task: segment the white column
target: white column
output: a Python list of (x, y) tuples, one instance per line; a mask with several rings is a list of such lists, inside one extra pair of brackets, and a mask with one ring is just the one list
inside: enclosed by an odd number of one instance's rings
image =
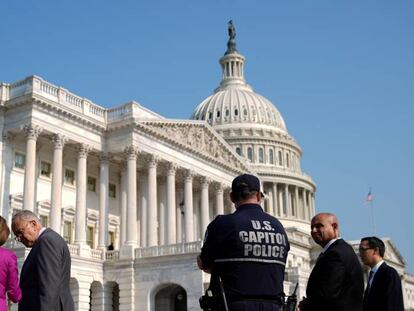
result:
[(201, 181), (201, 202), (200, 206), (201, 214), (201, 232), (202, 236), (203, 236), (209, 223), (209, 185), (210, 181), (207, 177), (203, 177)]
[(220, 215), (224, 214), (224, 203), (223, 192), (224, 194), (223, 185), (220, 183), (216, 183), (215, 186), (215, 191), (216, 191), (215, 195), (215, 199), (216, 215)]
[(312, 218), (315, 214), (315, 200), (314, 193), (312, 193), (311, 196), (311, 208)]
[(269, 188), (268, 193), (268, 213), (273, 216), (275, 215), (274, 209), (273, 198), (273, 188)]
[(148, 203), (148, 246), (154, 246), (158, 244), (157, 235), (157, 175), (157, 164), (158, 160), (156, 156), (151, 155), (148, 161), (148, 197), (147, 195)]
[(53, 154), (52, 180), (51, 199), (50, 223), (50, 227), (55, 231), (60, 234), (61, 232), (61, 224), (62, 192), (62, 182), (63, 160), (63, 149), (64, 145), (67, 140), (65, 137), (59, 134), (55, 134), (52, 138), (53, 145), (54, 149)]
[(284, 186), (285, 196), (285, 203), (286, 213), (287, 217), (291, 217), (292, 216), (290, 200), (288, 185), (289, 184), (285, 184)]
[(142, 175), (140, 179), (141, 183), (141, 216), (140, 223), (141, 237), (140, 235), (141, 240), (140, 247), (146, 247), (148, 242), (147, 237), (147, 233), (148, 216), (147, 218), (148, 212), (147, 214), (148, 208), (148, 176), (144, 174), (145, 175)]
[(128, 177), (127, 190), (127, 223), (126, 238), (125, 245), (133, 247), (137, 247), (137, 201), (136, 194), (137, 190), (136, 169), (137, 151), (134, 146), (130, 146), (125, 149), (125, 151), (127, 158), (127, 173)]
[(184, 210), (185, 232), (185, 242), (191, 242), (194, 240), (193, 209), (193, 182), (192, 184), (194, 173), (188, 169), (185, 176), (184, 185)]
[(125, 162), (121, 164), (121, 168), (120, 187), (120, 196), (121, 218), (121, 246), (123, 246), (126, 240), (127, 218), (127, 183), (128, 179), (126, 167)]
[(86, 207), (86, 201), (87, 179), (87, 156), (90, 149), (88, 145), (82, 144), (78, 146), (78, 162), (76, 176), (76, 222), (75, 239), (75, 243), (78, 244), (86, 245), (86, 216), (87, 212)]
[(165, 245), (166, 243), (166, 224), (168, 221), (166, 218), (167, 193), (167, 190), (165, 178), (162, 176), (158, 182), (159, 188), (158, 194), (159, 198), (159, 214), (158, 218), (159, 238), (159, 245)]
[(166, 233), (167, 231), (166, 242), (168, 244), (174, 244), (177, 242), (176, 237), (177, 233), (176, 232), (176, 199), (175, 178), (177, 166), (174, 163), (170, 162), (167, 169), (167, 228)]
[(273, 196), (272, 201), (273, 199), (273, 204), (275, 215), (276, 216), (280, 216), (281, 214), (280, 209), (280, 205), (278, 201), (278, 198), (277, 183), (275, 182), (274, 181), (272, 185), (273, 189)]
[(184, 241), (184, 237), (183, 239), (184, 231), (184, 192), (183, 188), (182, 188), (177, 191), (178, 196), (176, 198), (176, 237), (177, 243), (185, 242)]
[(294, 186), (295, 192), (295, 218), (299, 218), (299, 219), (303, 217), (300, 209), (299, 202), (299, 191), (298, 186)]
[(26, 156), (25, 169), (24, 182), (23, 205), (23, 210), (29, 210), (34, 212), (35, 194), (35, 183), (36, 161), (36, 142), (38, 137), (42, 130), (41, 128), (33, 124), (28, 124), (23, 127), (26, 138)]
[(3, 139), (2, 144), (2, 163), (0, 163), (2, 166), (0, 185), (1, 189), (0, 194), (0, 203), (1, 201), (0, 208), (2, 209), (1, 214), (7, 221), (10, 225), (9, 216), (10, 212), (9, 207), (10, 183), (11, 172), (13, 165), (13, 157), (11, 143), (13, 136), (11, 133), (5, 133), (2, 138)]
[(302, 188), (302, 205), (301, 209), (303, 213), (303, 218), (304, 220), (308, 220), (309, 218), (308, 211), (306, 205), (306, 191), (308, 191), (304, 188)]
[(109, 205), (108, 198), (109, 176), (109, 161), (108, 154), (102, 153), (100, 156), (100, 182), (99, 205), (100, 209), (99, 216), (99, 242), (98, 247), (105, 249), (108, 244), (107, 238), (108, 234), (108, 219)]

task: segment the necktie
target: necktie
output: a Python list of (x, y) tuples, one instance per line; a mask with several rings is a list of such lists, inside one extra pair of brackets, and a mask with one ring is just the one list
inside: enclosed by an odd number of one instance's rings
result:
[(369, 292), (371, 285), (372, 278), (374, 274), (375, 273), (371, 270), (368, 277), (367, 290)]

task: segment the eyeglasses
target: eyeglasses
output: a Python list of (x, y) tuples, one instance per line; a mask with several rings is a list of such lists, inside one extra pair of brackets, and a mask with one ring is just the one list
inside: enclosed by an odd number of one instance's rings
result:
[(363, 248), (363, 247), (359, 247), (359, 252), (364, 252), (370, 249), (373, 249), (369, 247)]
[(21, 241), (21, 239), (24, 234), (24, 231), (25, 233), (27, 226), (31, 223), (29, 222), (24, 226), (25, 227), (18, 230), (14, 233), (15, 235), (15, 240), (19, 241), (20, 243)]

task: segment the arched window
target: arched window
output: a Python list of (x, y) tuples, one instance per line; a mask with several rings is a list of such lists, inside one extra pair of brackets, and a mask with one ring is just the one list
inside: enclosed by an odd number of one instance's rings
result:
[(234, 112), (235, 116), (238, 116), (238, 109), (235, 109)]
[(259, 148), (259, 163), (264, 163), (264, 152), (263, 148)]
[(289, 168), (289, 155), (290, 154), (286, 153), (286, 167)]
[(248, 147), (247, 152), (248, 159), (251, 161), (253, 161), (253, 151), (252, 147)]
[(212, 114), (211, 110), (208, 114), (208, 119), (211, 120), (212, 118)]
[(247, 116), (248, 112), (246, 108), (244, 110), (244, 115)]
[(216, 118), (220, 117), (220, 110), (217, 110), (216, 116), (218, 117)]
[(240, 147), (236, 147), (236, 153), (241, 156), (242, 155), (241, 148)]
[(269, 149), (269, 162), (270, 164), (274, 164), (274, 154), (273, 149)]
[(283, 165), (283, 160), (282, 153), (279, 149), (278, 154), (278, 158), (280, 167), (281, 166)]
[(229, 115), (229, 109), (226, 109), (226, 110), (225, 114), (227, 118)]

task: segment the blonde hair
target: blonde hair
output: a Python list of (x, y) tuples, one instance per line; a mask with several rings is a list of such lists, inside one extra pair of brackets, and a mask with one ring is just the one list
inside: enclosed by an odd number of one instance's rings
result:
[(6, 220), (2, 217), (0, 215), (0, 246), (2, 246), (7, 240), (10, 234), (10, 230), (8, 226), (7, 225)]

